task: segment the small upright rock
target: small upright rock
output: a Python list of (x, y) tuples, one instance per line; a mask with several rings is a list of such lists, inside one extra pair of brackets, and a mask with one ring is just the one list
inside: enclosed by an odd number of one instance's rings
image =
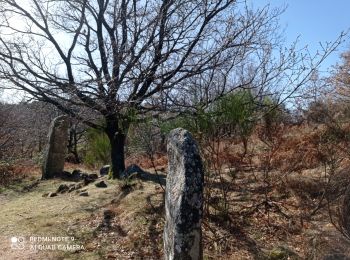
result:
[(169, 166), (166, 185), (165, 204), (166, 221), (164, 231), (164, 251), (166, 260), (179, 259), (190, 259), (195, 260), (203, 258), (202, 247), (202, 233), (201, 228), (203, 205), (203, 185), (204, 179), (202, 163), (197, 145), (192, 136), (187, 130), (178, 128), (171, 131), (168, 138), (168, 152)]
[(56, 175), (62, 173), (64, 166), (65, 157), (67, 148), (68, 134), (68, 122), (66, 116), (61, 116), (56, 118), (55, 118), (51, 124), (49, 132), (48, 143), (44, 155), (44, 162), (42, 168), (42, 179), (48, 179), (52, 178)]
[(110, 169), (110, 165), (104, 165), (100, 170), (100, 174), (101, 176), (108, 175)]

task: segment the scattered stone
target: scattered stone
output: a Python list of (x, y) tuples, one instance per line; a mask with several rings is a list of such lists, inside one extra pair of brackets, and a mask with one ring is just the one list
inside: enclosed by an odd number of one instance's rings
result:
[(68, 185), (65, 184), (61, 184), (58, 188), (56, 192), (59, 193), (64, 193), (68, 191), (69, 191), (70, 187), (69, 189)]
[(59, 178), (60, 177), (63, 179), (68, 179), (66, 180), (72, 179), (72, 173), (71, 173), (68, 171), (63, 171), (59, 174)]
[(42, 179), (48, 179), (53, 178), (56, 174), (60, 174), (63, 171), (66, 152), (67, 148), (68, 134), (68, 122), (66, 116), (61, 116), (54, 119), (51, 124), (49, 132), (48, 143), (44, 155), (44, 161), (42, 169)]
[(48, 197), (53, 197), (57, 196), (57, 193), (55, 192), (50, 192), (48, 195)]
[(142, 178), (145, 173), (139, 166), (135, 164), (132, 164), (126, 168), (121, 175), (121, 178), (127, 178), (138, 177)]
[(69, 184), (68, 186), (69, 190), (68, 188), (68, 193), (69, 193), (75, 190), (76, 188), (76, 184)]
[(34, 182), (28, 185), (24, 186), (22, 190), (27, 192), (31, 191), (31, 190), (39, 185), (40, 181), (40, 180), (41, 179), (37, 180)]
[(104, 165), (100, 170), (100, 174), (101, 176), (108, 175), (110, 169), (110, 165)]
[(81, 192), (80, 191), (79, 196), (86, 196), (84, 197), (89, 196), (88, 192), (87, 191), (83, 191), (85, 192)]
[(94, 180), (98, 179), (98, 175), (94, 173), (90, 173), (92, 174), (88, 174), (88, 176), (90, 179), (94, 179)]
[(41, 196), (44, 197), (48, 197), (49, 193), (45, 193)]
[(76, 190), (77, 195), (78, 194), (82, 192), (86, 192), (88, 190), (86, 189), (82, 189), (80, 190)]
[(81, 174), (81, 170), (80, 169), (76, 169), (72, 171), (72, 175), (76, 175), (74, 176), (79, 175)]
[(203, 188), (204, 176), (202, 163), (197, 145), (192, 136), (187, 130), (178, 128), (171, 131), (168, 138), (168, 146), (167, 148), (169, 161), (168, 166), (168, 172), (165, 197), (165, 205), (166, 221), (164, 231), (164, 245), (165, 259), (203, 259), (202, 244), (202, 233), (201, 229), (203, 206)]
[(80, 175), (78, 175), (75, 173), (74, 175), (71, 173), (67, 171), (63, 171), (60, 173), (55, 174), (55, 177), (59, 178), (66, 181), (72, 181), (76, 182), (80, 180), (81, 180), (81, 179)]
[(85, 178), (83, 182), (84, 184), (84, 186), (86, 186), (95, 181), (94, 179), (86, 178)]
[(84, 184), (85, 183), (81, 182), (77, 184), (75, 184), (75, 190), (81, 189), (84, 185)]
[(73, 170), (72, 174), (71, 174), (73, 179), (78, 180), (82, 179), (81, 178), (81, 170), (77, 169)]
[(101, 181), (95, 184), (95, 186), (99, 188), (106, 188), (107, 186), (107, 184), (103, 181)]
[(84, 186), (86, 186), (91, 183), (95, 181), (98, 177), (98, 175), (96, 174), (92, 174), (82, 173), (81, 176), (83, 179)]

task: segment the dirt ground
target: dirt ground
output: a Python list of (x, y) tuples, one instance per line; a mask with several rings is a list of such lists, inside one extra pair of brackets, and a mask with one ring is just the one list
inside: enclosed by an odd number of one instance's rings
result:
[[(0, 232), (1, 260), (23, 259), (162, 259), (162, 236), (164, 221), (163, 189), (157, 182), (136, 180), (130, 182), (105, 180), (108, 188), (96, 188), (92, 183), (86, 187), (89, 193), (87, 197), (78, 196), (75, 192), (60, 194), (55, 197), (41, 197), (46, 193), (55, 191), (60, 184), (66, 182), (59, 180), (41, 181), (29, 191), (23, 191), (23, 187), (36, 182), (35, 178), (40, 176), (32, 176), (2, 192), (0, 196), (1, 208), (0, 223)], [(267, 214), (264, 207), (257, 208), (254, 213), (245, 215), (237, 212), (249, 212), (251, 206), (256, 204), (261, 195), (253, 175), (241, 174), (237, 178), (231, 192), (232, 205), (236, 205), (229, 218), (221, 218), (219, 214), (213, 214), (205, 219), (203, 224), (204, 246), (204, 259), (350, 259), (350, 243), (331, 225), (325, 212), (320, 212), (314, 219), (300, 221), (300, 211), (290, 211), (294, 203), (296, 209), (300, 207), (297, 196), (292, 195), (287, 198), (280, 198), (275, 200), (281, 207), (284, 203), (289, 205), (287, 213), (296, 217), (292, 219), (287, 219), (272, 207)], [(45, 241), (40, 243), (31, 241), (31, 237), (68, 237), (73, 240), (66, 244), (84, 246), (70, 250), (58, 250), (57, 246), (62, 243)], [(113, 215), (109, 228), (102, 226), (104, 210), (110, 210)], [(24, 238), (24, 249), (17, 243), (10, 242), (13, 237)], [(38, 248), (39, 244), (43, 246), (56, 245), (56, 249)], [(32, 249), (37, 244), (37, 250)]]

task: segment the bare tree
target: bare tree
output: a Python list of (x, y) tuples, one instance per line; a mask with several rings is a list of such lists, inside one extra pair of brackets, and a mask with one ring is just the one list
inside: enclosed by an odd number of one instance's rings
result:
[[(244, 1), (224, 0), (203, 1), (147, 0), (79, 0), (73, 1), (49, 0), (28, 0), (25, 7), (15, 0), (0, 0), (0, 78), (3, 86), (23, 90), (39, 100), (51, 103), (64, 112), (82, 121), (91, 127), (103, 129), (108, 136), (112, 147), (111, 156), (113, 177), (118, 177), (125, 168), (124, 159), (124, 145), (130, 123), (140, 115), (149, 111), (162, 111), (180, 106), (190, 108), (198, 104), (205, 106), (218, 97), (233, 89), (254, 86), (262, 91), (268, 87), (280, 87), (282, 98), (287, 97), (290, 93), (280, 85), (298, 87), (303, 84), (312, 71), (339, 43), (341, 39), (327, 46), (323, 53), (311, 67), (305, 66), (308, 57), (296, 54), (294, 47), (285, 51), (279, 48), (278, 20), (281, 10), (277, 9), (271, 10), (268, 6), (261, 8), (250, 8)], [(79, 107), (89, 109), (91, 113), (79, 114)], [(96, 118), (96, 113), (104, 119), (102, 125)]]
[(350, 91), (350, 50), (346, 51), (341, 54), (341, 62), (334, 66), (332, 73), (328, 80), (329, 80), (331, 86), (336, 89), (336, 92), (342, 100), (343, 99), (348, 100), (350, 96), (349, 89)]

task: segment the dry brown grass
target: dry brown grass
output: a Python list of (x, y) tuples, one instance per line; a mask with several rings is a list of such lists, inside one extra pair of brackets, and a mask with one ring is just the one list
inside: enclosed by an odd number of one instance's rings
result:
[(167, 156), (164, 154), (157, 153), (151, 157), (144, 153), (140, 153), (142, 154), (135, 154), (131, 156), (126, 159), (126, 165), (136, 164), (137, 165), (144, 169), (150, 169), (155, 168), (158, 170), (164, 171), (166, 169), (168, 161)]
[[(293, 254), (294, 259), (320, 259), (334, 251), (350, 257), (350, 244), (334, 227), (330, 222), (326, 203), (312, 215), (311, 214), (319, 204), (326, 188), (331, 194), (341, 193), (350, 178), (348, 168), (349, 160), (342, 160), (339, 168), (330, 180), (324, 169), (319, 151), (319, 138), (324, 132), (324, 128), (294, 127), (286, 127), (279, 146), (273, 148), (272, 153), (268, 146), (260, 141), (256, 134), (252, 136), (249, 148), (249, 154), (243, 157), (241, 143), (228, 140), (221, 140), (219, 151), (214, 159), (221, 166), (220, 173), (222, 178), (207, 179), (206, 188), (210, 188), (209, 207), (203, 223), (204, 251), (205, 259), (273, 259), (273, 253), (279, 248), (288, 248)], [(52, 198), (42, 198), (41, 195), (56, 188), (61, 181), (50, 181), (42, 182), (30, 192), (6, 191), (8, 195), (0, 197), (2, 214), (0, 218), (0, 232), (7, 236), (20, 231), (26, 234), (37, 232), (47, 234), (58, 233), (74, 235), (85, 246), (87, 250), (74, 253), (44, 255), (36, 255), (37, 259), (162, 259), (163, 249), (162, 242), (164, 219), (163, 191), (157, 183), (137, 180), (127, 183), (120, 181), (107, 181), (108, 189), (97, 189), (92, 185), (88, 187), (90, 197), (82, 197), (65, 194)], [(154, 166), (159, 170), (167, 170), (166, 155), (158, 154), (154, 156), (153, 161), (145, 154), (139, 154), (127, 159), (127, 164), (136, 163), (146, 170)], [(103, 218), (103, 212), (108, 208), (114, 215), (110, 228), (100, 228)], [(222, 189), (226, 189), (229, 206), (227, 212), (223, 212), (223, 202)], [(271, 168), (267, 175), (264, 171), (263, 158), (270, 158)], [(67, 170), (79, 168), (89, 172), (88, 168), (67, 164)], [(233, 169), (234, 174), (228, 174), (228, 168)]]

